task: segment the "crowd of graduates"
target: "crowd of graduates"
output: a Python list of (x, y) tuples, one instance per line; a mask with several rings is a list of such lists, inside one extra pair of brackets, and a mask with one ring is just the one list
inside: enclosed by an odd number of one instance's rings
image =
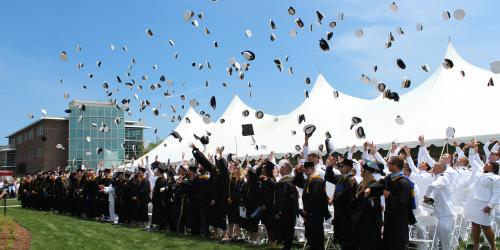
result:
[[(325, 240), (324, 221), (332, 221), (334, 233), (334, 242), (344, 249), (406, 249), (409, 243), (409, 226), (417, 222), (414, 213), (423, 202), (439, 207), (439, 198), (419, 195), (409, 163), (411, 156), (407, 147), (398, 154), (393, 146), (387, 158), (377, 160), (380, 156), (373, 144), (365, 143), (363, 159), (353, 160), (351, 155), (334, 157), (332, 152), (322, 159), (322, 152), (308, 149), (308, 136), (306, 136), (303, 152), (295, 156), (288, 155), (276, 163), (273, 153), (254, 161), (245, 159), (240, 161), (233, 154), (224, 154), (224, 147), (217, 148), (214, 155), (203, 152), (191, 143), (193, 159), (176, 165), (160, 162), (156, 158), (152, 163), (147, 156), (142, 161), (118, 168), (106, 169), (99, 165), (96, 170), (82, 166), (75, 171), (52, 171), (26, 175), (20, 183), (19, 196), (23, 207), (71, 214), (77, 217), (106, 221), (117, 224), (142, 226), (152, 230), (166, 230), (183, 234), (199, 235), (223, 241), (246, 240), (251, 244), (259, 244), (258, 237), (264, 227), (268, 244), (290, 249), (297, 236), (296, 226), (298, 220), (303, 222), (307, 247), (311, 249), (324, 249)], [(444, 178), (444, 172), (438, 172), (440, 163), (436, 161), (434, 179)], [(498, 176), (498, 164), (491, 160), (492, 172)], [(425, 172), (431, 174), (429, 163), (424, 162), (423, 166), (429, 167)]]

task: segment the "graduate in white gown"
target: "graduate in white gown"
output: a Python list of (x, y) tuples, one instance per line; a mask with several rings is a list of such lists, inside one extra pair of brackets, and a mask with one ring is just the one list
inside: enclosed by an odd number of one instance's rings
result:
[(477, 143), (473, 141), (470, 148), (469, 158), (472, 168), (472, 173), (469, 179), (466, 183), (466, 187), (470, 188), (470, 192), (465, 205), (465, 217), (469, 218), (472, 222), (472, 236), (474, 245), (474, 249), (478, 249), (479, 245), (479, 237), (482, 230), (492, 249), (496, 249), (495, 244), (495, 235), (492, 229), (493, 215), (494, 208), (498, 205), (500, 198), (500, 177), (498, 176), (499, 170), (499, 164), (495, 162), (482, 163), (479, 157)]
[(438, 246), (439, 241), (443, 249), (451, 249), (451, 236), (453, 232), (454, 222), (454, 215), (452, 210), (451, 193), (451, 184), (449, 178), (449, 176), (444, 174), (447, 168), (444, 163), (436, 163), (433, 168), (432, 171), (434, 177), (434, 181), (428, 186), (424, 196), (424, 203), (428, 203), (434, 205), (434, 210), (432, 215), (438, 219), (436, 243), (433, 245)]

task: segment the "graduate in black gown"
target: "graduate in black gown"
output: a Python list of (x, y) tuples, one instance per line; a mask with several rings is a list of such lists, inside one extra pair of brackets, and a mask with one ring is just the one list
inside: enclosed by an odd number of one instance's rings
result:
[(146, 169), (142, 167), (138, 167), (138, 170), (136, 174), (137, 178), (136, 180), (137, 190), (136, 194), (131, 198), (135, 204), (136, 211), (135, 221), (143, 226), (149, 221), (148, 212), (148, 204), (150, 200), (150, 184), (148, 178), (145, 177), (145, 173)]
[(293, 182), (293, 178), (290, 176), (292, 171), (292, 166), (289, 162), (285, 162), (279, 169), (281, 179), (276, 184), (273, 197), (276, 215), (275, 216), (276, 220), (275, 229), (275, 236), (278, 242), (283, 242), (284, 244), (283, 249), (291, 249), (293, 241), (295, 229), (296, 219), (298, 215), (298, 211), (299, 207), (298, 202), (298, 192)]
[[(328, 210), (328, 196), (327, 198), (325, 183), (321, 177), (316, 172), (315, 167), (313, 162), (305, 162), (302, 167), (300, 164), (296, 170), (293, 182), (296, 186), (303, 189), (302, 197), (303, 209), (299, 210), (299, 214), (304, 218), (305, 235), (309, 249), (324, 249), (324, 228), (323, 224), (325, 219), (329, 219), (331, 215)], [(307, 174), (307, 179), (305, 179), (303, 173)]]
[(154, 173), (157, 178), (154, 187), (152, 197), (152, 201), (153, 207), (151, 224), (158, 226), (159, 230), (165, 230), (168, 225), (167, 203), (166, 202), (167, 187), (168, 185), (167, 180), (164, 176), (165, 169), (163, 164), (158, 164), (154, 169)]
[[(339, 164), (332, 155), (328, 159), (327, 167), (325, 173), (325, 180), (334, 184), (335, 186), (335, 191), (332, 199), (334, 208), (333, 227), (334, 225), (334, 241), (340, 245), (342, 249), (356, 249), (357, 243), (355, 238), (356, 234), (354, 230), (352, 218), (354, 201), (357, 190), (357, 183), (352, 171), (353, 165), (353, 161), (348, 159), (344, 159)], [(333, 165), (337, 165), (339, 170), (341, 173), (340, 175), (333, 173)]]
[(369, 197), (365, 197), (364, 190), (370, 185), (375, 183), (376, 181), (372, 173), (380, 172), (380, 167), (384, 168), (383, 164), (366, 161), (363, 165), (361, 175), (363, 178), (362, 182), (359, 184), (355, 199), (353, 211), (353, 219), (356, 239), (360, 250), (367, 250), (374, 249), (372, 250), (382, 249), (381, 242), (381, 235), (383, 223), (382, 216), (381, 198), (382, 193), (372, 193)]
[(222, 156), (223, 148), (217, 148), (217, 157), (215, 166), (204, 156), (194, 144), (191, 143), (192, 153), (196, 161), (204, 167), (210, 174), (209, 182), (210, 196), (210, 200), (208, 212), (209, 220), (209, 225), (212, 226), (214, 230), (213, 235), (215, 239), (218, 236), (217, 229), (226, 230), (226, 219), (225, 208), (229, 179), (229, 175), (226, 162)]
[(250, 244), (256, 244), (257, 238), (259, 219), (256, 214), (253, 216), (256, 210), (262, 206), (262, 200), (260, 184), (256, 171), (252, 167), (248, 166), (246, 174), (246, 182), (242, 186), (241, 199), (240, 206), (244, 207), (246, 212), (245, 218), (241, 218), (242, 222), (243, 228), (249, 232), (250, 236)]
[(98, 218), (98, 201), (97, 197), (99, 192), (98, 185), (98, 181), (95, 176), (94, 174), (94, 170), (93, 169), (89, 169), (86, 174), (87, 174), (87, 177), (83, 185), (83, 189), (82, 192), (84, 197), (85, 213), (87, 219), (96, 219), (97, 216)]
[(208, 212), (209, 200), (209, 195), (210, 191), (209, 186), (209, 177), (206, 171), (201, 164), (197, 164), (198, 168), (198, 173), (194, 179), (194, 187), (195, 185), (194, 194), (194, 216), (199, 226), (201, 236), (209, 236)]
[(110, 169), (105, 169), (102, 176), (101, 177), (98, 182), (99, 188), (98, 200), (99, 208), (99, 215), (103, 216), (105, 220), (106, 219), (109, 219), (110, 214), (109, 213), (109, 194), (104, 191), (105, 187), (109, 188), (112, 183), (111, 173)]
[(59, 213), (62, 213), (68, 211), (69, 205), (69, 199), (68, 201), (69, 193), (69, 185), (70, 185), (69, 181), (67, 177), (67, 172), (65, 171), (61, 171), (60, 176), (60, 177), (56, 179), (56, 183), (55, 192), (56, 195), (55, 208)]
[(384, 221), (383, 242), (382, 249), (400, 250), (407, 249), (409, 241), (408, 225), (414, 224), (416, 222), (412, 209), (414, 200), (412, 187), (410, 182), (403, 174), (402, 170), (404, 166), (404, 161), (395, 156), (392, 156), (387, 163), (389, 170), (391, 174), (375, 183), (371, 184), (367, 190), (365, 190), (365, 196), (373, 195), (381, 191), (383, 192), (385, 199)]
[(275, 166), (272, 162), (266, 159), (261, 165), (261, 173), (259, 177), (262, 192), (261, 194), (263, 199), (262, 210), (263, 210), (261, 218), (263, 224), (265, 225), (268, 238), (268, 244), (275, 244), (275, 235), (274, 237), (275, 228), (274, 230), (276, 219), (275, 214), (276, 216), (274, 205), (273, 198), (276, 181), (273, 175), (273, 171)]
[(240, 203), (241, 197), (242, 186), (243, 182), (241, 176), (240, 168), (237, 163), (230, 160), (230, 164), (229, 168), (231, 173), (230, 177), (226, 207), (228, 222), (227, 239), (230, 240), (236, 239), (240, 234), (240, 230), (241, 218), (239, 212)]

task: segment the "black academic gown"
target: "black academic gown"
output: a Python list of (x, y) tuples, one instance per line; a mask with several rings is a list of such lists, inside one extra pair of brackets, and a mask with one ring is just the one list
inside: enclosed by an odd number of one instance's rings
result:
[(83, 185), (83, 191), (85, 206), (85, 213), (87, 218), (89, 219), (98, 217), (99, 210), (98, 207), (98, 197), (97, 197), (99, 193), (98, 188), (98, 181), (95, 177), (91, 179), (87, 179)]
[(239, 213), (239, 209), (243, 182), (242, 181), (238, 179), (239, 180), (232, 179), (229, 183), (228, 196), (226, 205), (227, 211), (228, 222), (232, 224), (238, 224), (238, 226), (241, 222), (241, 218)]
[(136, 211), (135, 221), (140, 222), (147, 222), (149, 221), (148, 212), (148, 204), (150, 200), (150, 184), (148, 179), (144, 177), (142, 179), (138, 179), (137, 182), (137, 194), (136, 199), (135, 201), (137, 210)]
[[(109, 217), (109, 194), (104, 192), (99, 192), (98, 195), (98, 206), (99, 216), (104, 215), (105, 217)], [(104, 177), (100, 179), (99, 178), (98, 184), (103, 186), (104, 187), (108, 187), (110, 186), (112, 182), (112, 178), (108, 177), (109, 178)]]
[(194, 184), (195, 188), (194, 190), (193, 215), (195, 222), (199, 227), (199, 233), (204, 236), (209, 234), (208, 215), (209, 199), (210, 192), (209, 183), (209, 177), (205, 174), (198, 174), (194, 179)]
[(284, 249), (289, 249), (291, 248), (294, 236), (296, 220), (298, 213), (299, 206), (298, 203), (298, 193), (296, 188), (292, 181), (294, 180), (290, 176), (286, 176), (278, 181), (276, 184), (274, 192), (274, 203), (276, 214), (279, 215), (275, 225), (275, 235), (276, 239), (280, 242), (284, 242)]
[(352, 174), (338, 175), (334, 174), (332, 167), (328, 167), (325, 172), (325, 180), (336, 185), (333, 197), (334, 215), (333, 221), (335, 242), (336, 242), (344, 249), (354, 248), (357, 246), (356, 233), (354, 230), (352, 217), (353, 213), (353, 208), (357, 187), (357, 183)]
[[(167, 180), (162, 175), (156, 179), (152, 197), (153, 210), (152, 211), (152, 219), (151, 224), (158, 225), (161, 230), (166, 228), (168, 224), (168, 218), (166, 202), (167, 184), (168, 186)], [(164, 188), (163, 193), (160, 189)]]
[(274, 178), (269, 178), (266, 180), (261, 182), (261, 187), (262, 191), (261, 195), (263, 196), (263, 204), (265, 208), (262, 214), (261, 219), (266, 228), (267, 233), (270, 239), (274, 239), (274, 230), (276, 220), (275, 216), (276, 216), (274, 204), (273, 199), (274, 191), (276, 183)]
[(411, 204), (412, 200), (412, 188), (408, 179), (402, 176), (392, 177), (388, 176), (369, 186), (372, 191), (370, 193), (377, 193), (383, 190), (387, 190), (391, 192), (389, 196), (385, 200), (384, 221), (383, 244), (383, 249), (398, 250), (407, 249), (409, 241), (408, 225), (415, 223), (415, 217), (414, 217)]
[(59, 212), (64, 212), (68, 210), (68, 200), (69, 192), (68, 187), (69, 189), (69, 183), (68, 179), (64, 176), (59, 178), (56, 181), (56, 191), (55, 189), (56, 197), (56, 202), (55, 209)]
[(198, 149), (193, 149), (192, 153), (196, 161), (202, 165), (210, 174), (209, 182), (210, 196), (210, 200), (215, 202), (211, 207), (210, 205), (208, 210), (209, 218), (209, 223), (211, 226), (225, 230), (226, 228), (226, 216), (225, 209), (226, 199), (228, 191), (228, 187), (229, 175), (226, 163), (224, 159), (217, 159), (215, 167)]
[(252, 217), (252, 215), (258, 208), (262, 206), (263, 202), (261, 190), (260, 183), (257, 179), (257, 177), (254, 172), (249, 171), (249, 174), (253, 175), (242, 185), (242, 189), (240, 206), (245, 207), (246, 211), (246, 217), (241, 219), (242, 227), (250, 232), (258, 232), (258, 226), (260, 218), (259, 215)]
[[(365, 198), (364, 195), (363, 190), (360, 189), (364, 182), (361, 182), (358, 188), (359, 195), (355, 198), (353, 209), (353, 216), (354, 228), (356, 235), (357, 244), (360, 250), (375, 250), (382, 249), (381, 242), (381, 235), (383, 222), (382, 217), (382, 211), (380, 193)], [(374, 183), (376, 181), (372, 181), (369, 185)]]
[(325, 183), (318, 174), (308, 177), (305, 181), (302, 173), (295, 176), (293, 182), (297, 187), (303, 188), (302, 198), (303, 206), (303, 210), (299, 212), (304, 219), (305, 231), (305, 236), (310, 249), (324, 249), (324, 228), (323, 224), (325, 219), (329, 219), (331, 215), (328, 210), (328, 199), (325, 187)]

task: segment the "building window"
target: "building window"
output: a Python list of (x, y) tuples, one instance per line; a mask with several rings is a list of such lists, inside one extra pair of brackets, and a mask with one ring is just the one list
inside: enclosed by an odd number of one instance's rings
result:
[(43, 157), (44, 151), (43, 147), (39, 147), (35, 149), (35, 158), (39, 158)]
[(23, 135), (21, 134), (22, 135), (18, 135), (17, 138), (17, 144), (19, 144), (23, 142)]
[(27, 160), (29, 160), (33, 159), (34, 155), (34, 151), (33, 150), (29, 150), (27, 153)]
[(25, 141), (27, 141), (33, 139), (33, 131), (31, 128), (27, 133), (26, 131), (25, 137)]
[(41, 123), (37, 128), (36, 136), (39, 137), (43, 135), (44, 135), (44, 123)]

